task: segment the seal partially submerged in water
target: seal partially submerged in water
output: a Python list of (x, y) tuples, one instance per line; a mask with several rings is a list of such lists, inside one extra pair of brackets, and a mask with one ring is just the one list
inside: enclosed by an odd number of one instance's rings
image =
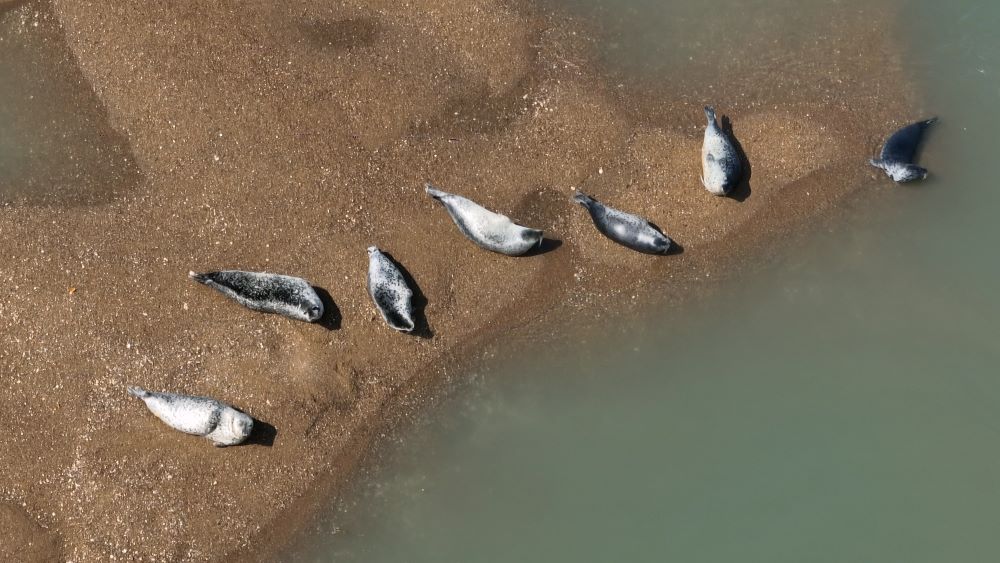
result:
[(217, 446), (226, 446), (239, 444), (246, 440), (253, 428), (253, 420), (250, 416), (214, 399), (170, 393), (151, 392), (139, 387), (131, 386), (127, 388), (130, 394), (142, 400), (150, 411), (171, 428), (186, 433), (205, 437), (210, 440)]
[(587, 209), (597, 229), (608, 238), (620, 244), (636, 251), (648, 254), (664, 254), (668, 252), (672, 244), (671, 240), (658, 229), (645, 219), (607, 206), (581, 192), (577, 192), (573, 197), (575, 201)]
[(323, 316), (324, 308), (322, 301), (311, 285), (306, 281), (300, 278), (277, 274), (229, 270), (199, 274), (194, 272), (189, 272), (189, 276), (200, 283), (212, 287), (246, 307), (256, 311), (280, 314), (290, 318), (307, 322), (316, 322)]
[(872, 165), (885, 171), (888, 176), (898, 183), (902, 183), (926, 178), (928, 171), (913, 162), (925, 131), (932, 124), (937, 121), (937, 117), (910, 124), (900, 129), (888, 138), (883, 147), (879, 158), (870, 160)]
[(493, 212), (464, 197), (439, 190), (426, 183), (425, 188), (427, 194), (442, 203), (456, 225), (465, 236), (484, 249), (510, 256), (518, 256), (542, 245), (543, 231), (524, 227), (513, 223), (507, 216)]
[(739, 182), (742, 176), (742, 163), (738, 152), (734, 144), (727, 134), (717, 123), (715, 110), (707, 105), (704, 109), (708, 121), (704, 136), (702, 151), (702, 157), (703, 171), (701, 181), (706, 189), (713, 194), (719, 196), (727, 195)]
[(368, 290), (373, 301), (387, 324), (394, 329), (403, 332), (411, 332), (415, 329), (414, 313), (412, 301), (414, 292), (409, 286), (397, 265), (376, 247), (372, 246), (367, 249), (369, 257)]

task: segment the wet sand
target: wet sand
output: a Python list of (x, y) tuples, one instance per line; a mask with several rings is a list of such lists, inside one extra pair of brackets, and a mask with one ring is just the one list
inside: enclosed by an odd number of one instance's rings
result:
[[(431, 403), (441, 384), (509, 339), (568, 333), (577, 324), (620, 323), (638, 310), (686, 300), (765, 252), (803, 224), (829, 213), (855, 190), (887, 186), (863, 165), (881, 136), (915, 107), (891, 34), (893, 12), (855, 7), (824, 23), (825, 34), (779, 41), (763, 34), (748, 45), (717, 44), (720, 53), (739, 48), (754, 54), (754, 63), (735, 61), (714, 77), (696, 71), (668, 81), (634, 80), (607, 69), (593, 24), (536, 3), (487, 1), (246, 4), (29, 2), (0, 2), (0, 68), (23, 76), (22, 89), (2, 90), (26, 121), (16, 129), (20, 157), (1, 176), (0, 330), (6, 337), (0, 352), (0, 419), (9, 430), (0, 437), (0, 520), (18, 530), (34, 559), (192, 561), (263, 557), (280, 547), (362, 467), (379, 438)], [(188, 270), (266, 270), (302, 276), (329, 293), (336, 310), (319, 326), (253, 313), (186, 279)], [(167, 429), (124, 391), (130, 385), (212, 396), (232, 403), (265, 423), (249, 445), (223, 449)], [(558, 240), (551, 251), (516, 259), (484, 252), (462, 238), (441, 208), (421, 191), (424, 180), (470, 197)], [(419, 336), (401, 335), (386, 327), (366, 296), (366, 247), (375, 243), (401, 261), (420, 287), (427, 325)], [(732, 120), (734, 133), (752, 162), (752, 176), (735, 198), (712, 198), (699, 184), (703, 105), (709, 101)], [(585, 212), (568, 201), (573, 186), (653, 220), (684, 247), (679, 256), (651, 257), (627, 251), (596, 234)]]

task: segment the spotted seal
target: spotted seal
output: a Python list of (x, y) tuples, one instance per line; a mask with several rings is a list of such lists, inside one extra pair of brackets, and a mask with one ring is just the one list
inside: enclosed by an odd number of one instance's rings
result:
[(280, 314), (293, 319), (308, 322), (315, 322), (322, 318), (324, 311), (323, 303), (313, 287), (306, 281), (300, 278), (277, 274), (229, 270), (199, 274), (192, 271), (188, 274), (194, 280), (217, 290), (244, 306), (255, 311)]
[(176, 430), (186, 433), (205, 437), (219, 447), (239, 444), (246, 440), (253, 428), (253, 419), (248, 415), (226, 404), (210, 398), (169, 393), (152, 392), (139, 387), (131, 386), (126, 389), (130, 394), (142, 400), (150, 411), (167, 425)]
[(705, 106), (704, 111), (708, 121), (704, 136), (702, 151), (702, 160), (703, 170), (701, 182), (708, 191), (717, 196), (725, 196), (738, 184), (742, 176), (742, 165), (740, 156), (734, 144), (726, 132), (721, 128), (717, 122), (715, 110), (709, 106)]
[(409, 333), (415, 329), (414, 311), (412, 302), (414, 293), (407, 283), (402, 273), (393, 261), (375, 246), (371, 246), (367, 250), (369, 256), (368, 289), (370, 296), (387, 324), (395, 330)]
[(937, 117), (916, 122), (899, 129), (888, 138), (884, 144), (878, 159), (871, 159), (870, 164), (882, 170), (897, 183), (903, 183), (927, 178), (928, 171), (913, 162), (925, 131), (929, 126), (937, 121)]
[(573, 196), (574, 201), (587, 209), (598, 231), (615, 242), (636, 251), (648, 254), (666, 254), (672, 246), (672, 240), (645, 219), (607, 206), (580, 191)]
[(509, 256), (520, 256), (541, 245), (543, 238), (543, 231), (524, 227), (516, 224), (506, 216), (491, 211), (464, 197), (439, 190), (430, 184), (425, 184), (425, 192), (442, 204), (460, 231), (481, 248)]

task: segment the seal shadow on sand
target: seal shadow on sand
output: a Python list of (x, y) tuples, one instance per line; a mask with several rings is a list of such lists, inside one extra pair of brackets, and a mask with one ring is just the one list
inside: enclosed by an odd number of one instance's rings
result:
[(426, 316), (425, 311), (428, 301), (425, 295), (409, 271), (390, 253), (383, 250), (381, 251), (399, 270), (407, 284), (413, 290), (413, 295), (412, 302), (413, 306), (415, 327), (411, 334), (421, 338), (429, 339), (435, 336)]
[(553, 251), (561, 247), (563, 243), (561, 240), (547, 237), (543, 237), (539, 245), (534, 247), (522, 255), (524, 257), (529, 257), (543, 255)]
[(258, 445), (268, 447), (272, 447), (279, 431), (271, 424), (253, 417), (253, 427), (248, 439), (242, 443), (245, 445)]
[(317, 294), (323, 304), (324, 310), (323, 316), (315, 323), (329, 330), (337, 330), (341, 327), (342, 317), (341, 313), (338, 307), (327, 290), (318, 286), (312, 286), (312, 288)]
[[(562, 195), (557, 190), (549, 189), (545, 189), (525, 195), (514, 209), (517, 219), (516, 223), (531, 228), (537, 228), (554, 224), (557, 220), (558, 212), (564, 204)], [(556, 250), (563, 245), (563, 240), (544, 235), (549, 233), (546, 229), (541, 243), (524, 254), (520, 257), (530, 257), (544, 255)]]
[(727, 114), (721, 117), (721, 127), (732, 143), (737, 152), (741, 162), (742, 175), (740, 181), (728, 195), (729, 198), (739, 202), (744, 202), (749, 198), (752, 192), (750, 181), (752, 174), (752, 166), (742, 146), (733, 131), (731, 121)]

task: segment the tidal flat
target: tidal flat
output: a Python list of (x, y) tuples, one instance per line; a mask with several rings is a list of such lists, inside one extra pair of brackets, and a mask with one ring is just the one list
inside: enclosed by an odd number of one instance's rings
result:
[[(41, 561), (208, 561), (265, 559), (295, 536), (376, 455), (379, 439), (423, 411), (469, 365), (490, 360), (514, 340), (538, 346), (586, 327), (623, 322), (649, 307), (670, 308), (707, 294), (806, 225), (834, 213), (846, 198), (883, 181), (866, 162), (884, 135), (922, 109), (899, 60), (902, 49), (892, 32), (898, 13), (886, 5), (850, 1), (828, 11), (776, 10), (771, 18), (745, 20), (742, 34), (712, 34), (702, 43), (673, 29), (690, 59), (642, 79), (606, 52), (600, 22), (560, 4), (494, 0), (336, 3), (306, 0), (277, 4), (20, 1), (0, 2), (0, 326), (1, 420), (0, 519), (21, 531), (8, 548)], [(330, 295), (329, 317), (316, 326), (246, 311), (188, 281), (186, 272), (231, 268), (284, 273), (306, 278)], [(126, 394), (127, 385), (214, 397), (243, 409), (269, 429), (243, 446), (221, 449), (163, 427)], [(545, 231), (557, 244), (546, 252), (518, 259), (485, 252), (466, 241), (422, 187), (428, 181)], [(366, 248), (376, 244), (402, 262), (417, 284), (426, 330), (419, 336), (399, 334), (384, 325), (365, 292)], [(680, 254), (656, 258), (629, 251), (596, 234), (588, 216), (569, 200), (575, 188), (653, 220), (684, 248)], [(726, 116), (752, 167), (747, 181), (731, 199), (709, 196), (699, 183), (704, 104)]]

